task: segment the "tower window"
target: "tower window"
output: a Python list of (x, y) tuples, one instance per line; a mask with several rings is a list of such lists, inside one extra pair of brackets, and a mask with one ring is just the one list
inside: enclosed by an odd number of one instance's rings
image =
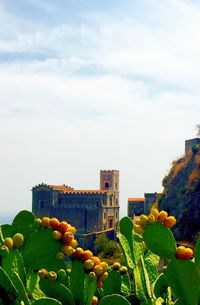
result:
[(113, 228), (113, 219), (109, 219), (109, 228)]
[(44, 208), (45, 208), (45, 201), (44, 200), (40, 200), (39, 203), (41, 209)]
[(107, 182), (105, 182), (105, 188), (108, 189), (109, 187), (109, 183)]

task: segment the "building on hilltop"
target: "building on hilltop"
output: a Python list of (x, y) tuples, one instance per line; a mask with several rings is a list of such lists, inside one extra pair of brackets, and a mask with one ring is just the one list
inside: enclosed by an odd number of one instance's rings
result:
[(144, 198), (128, 198), (128, 213), (127, 213), (130, 218), (134, 218), (134, 216), (138, 216), (144, 213), (147, 214), (149, 213), (151, 208), (152, 204), (156, 201), (157, 193), (145, 193), (144, 196)]
[(32, 212), (38, 217), (48, 216), (52, 217), (56, 217), (60, 220), (65, 220), (77, 227), (79, 235), (97, 231), (107, 230), (112, 228), (116, 231), (118, 231), (119, 221), (119, 170), (100, 170), (100, 190), (77, 190), (65, 185), (59, 185), (39, 184), (32, 188)]

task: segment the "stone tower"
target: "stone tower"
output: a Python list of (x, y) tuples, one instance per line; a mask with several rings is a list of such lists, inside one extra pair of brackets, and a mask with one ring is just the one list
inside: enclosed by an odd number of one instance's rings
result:
[(106, 190), (108, 193), (108, 198), (107, 202), (103, 206), (103, 229), (105, 230), (110, 228), (114, 228), (117, 232), (118, 231), (119, 219), (119, 170), (101, 170), (100, 173), (100, 189), (102, 190)]

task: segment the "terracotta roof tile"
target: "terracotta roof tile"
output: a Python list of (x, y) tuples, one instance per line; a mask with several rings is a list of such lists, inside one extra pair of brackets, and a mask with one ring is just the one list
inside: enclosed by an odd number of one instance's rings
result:
[(144, 198), (128, 198), (128, 202), (144, 202)]

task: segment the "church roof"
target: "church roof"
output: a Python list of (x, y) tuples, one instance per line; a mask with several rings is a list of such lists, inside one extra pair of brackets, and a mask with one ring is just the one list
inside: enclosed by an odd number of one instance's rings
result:
[(128, 202), (144, 202), (144, 198), (128, 198)]
[(71, 187), (66, 185), (53, 185), (43, 184), (43, 183), (38, 185), (34, 187), (33, 186), (33, 190), (38, 188), (42, 186), (42, 187), (46, 187), (51, 189), (55, 191), (58, 191), (65, 194), (103, 194), (109, 192), (106, 190), (75, 190)]

